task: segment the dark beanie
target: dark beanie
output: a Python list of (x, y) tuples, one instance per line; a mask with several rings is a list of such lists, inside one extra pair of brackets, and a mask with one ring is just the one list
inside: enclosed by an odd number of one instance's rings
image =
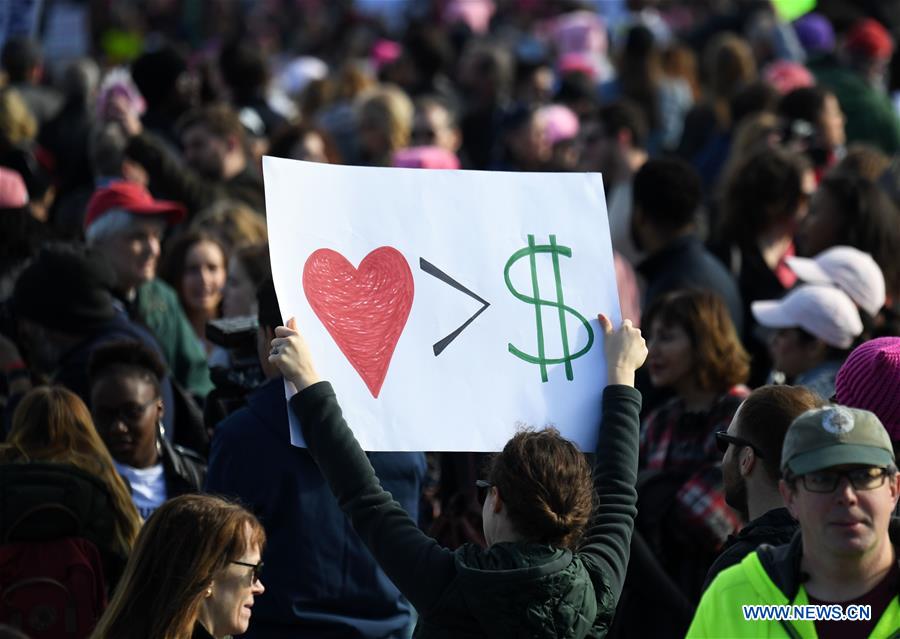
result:
[(65, 333), (83, 335), (96, 331), (115, 316), (114, 300), (110, 291), (113, 280), (112, 272), (105, 263), (82, 247), (63, 245), (51, 245), (43, 248), (36, 258), (19, 276), (13, 292), (13, 306), (15, 314), (45, 327)]

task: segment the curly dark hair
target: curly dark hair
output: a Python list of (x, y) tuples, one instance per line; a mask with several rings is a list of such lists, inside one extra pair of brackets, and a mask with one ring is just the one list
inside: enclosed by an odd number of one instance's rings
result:
[(572, 549), (576, 548), (592, 513), (593, 503), (593, 487), (590, 468), (584, 456), (573, 443), (562, 437), (557, 429), (552, 428), (524, 430), (516, 434), (492, 460), (488, 477), (499, 493), (516, 530), (528, 540)]
[(141, 342), (135, 341), (114, 341), (99, 346), (91, 355), (88, 366), (88, 377), (92, 385), (102, 378), (116, 374), (136, 375), (152, 384), (159, 394), (161, 388), (161, 384), (167, 373), (166, 366), (155, 352)]
[(725, 303), (718, 295), (706, 290), (681, 290), (664, 295), (653, 302), (642, 319), (642, 325), (649, 329), (657, 319), (664, 325), (681, 327), (689, 337), (694, 358), (693, 373), (700, 390), (724, 393), (733, 386), (747, 381), (749, 374), (749, 356), (739, 339)]
[(695, 221), (702, 196), (701, 180), (695, 169), (681, 159), (655, 158), (645, 163), (635, 175), (633, 189), (634, 204), (641, 209), (642, 214), (656, 227), (669, 231), (676, 231), (681, 229)]

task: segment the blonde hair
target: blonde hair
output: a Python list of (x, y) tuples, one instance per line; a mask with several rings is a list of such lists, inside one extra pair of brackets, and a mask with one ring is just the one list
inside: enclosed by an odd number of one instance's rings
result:
[(219, 572), (254, 546), (262, 552), (265, 541), (265, 532), (259, 521), (241, 506), (210, 495), (183, 495), (167, 501), (151, 515), (138, 537), (134, 550), (112, 600), (97, 625), (90, 639), (189, 639), (196, 624), (204, 594)]
[(87, 407), (79, 397), (65, 388), (56, 386), (42, 386), (31, 390), (21, 401), (13, 415), (12, 426), (5, 444), (0, 444), (0, 461), (13, 462), (40, 461), (72, 465), (100, 478), (106, 486), (114, 509), (115, 528), (114, 551), (123, 556), (128, 557), (141, 526), (141, 519), (134, 505), (128, 488), (115, 469), (112, 458), (96, 430)]
[(404, 148), (409, 144), (414, 112), (413, 103), (403, 90), (392, 84), (384, 84), (369, 93), (365, 94), (360, 104), (358, 118), (370, 118), (378, 122), (384, 127), (386, 137), (389, 142), (391, 152)]
[(232, 249), (248, 245), (267, 244), (267, 226), (264, 217), (246, 204), (230, 200), (220, 200), (198, 213), (190, 225), (190, 230), (207, 231), (219, 237)]
[(38, 129), (37, 121), (22, 98), (18, 91), (12, 88), (0, 89), (0, 135), (9, 146), (16, 146), (25, 142), (31, 142), (36, 136)]

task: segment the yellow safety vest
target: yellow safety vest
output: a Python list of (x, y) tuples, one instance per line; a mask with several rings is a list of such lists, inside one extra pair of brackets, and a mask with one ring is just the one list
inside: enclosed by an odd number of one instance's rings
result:
[[(753, 552), (736, 565), (720, 573), (704, 593), (687, 634), (687, 639), (738, 639), (742, 638), (793, 639), (817, 639), (814, 621), (744, 620), (743, 605), (807, 605), (809, 601), (805, 589), (801, 586), (794, 600), (790, 601), (771, 579), (762, 564), (757, 553)], [(870, 639), (900, 639), (900, 602), (895, 595), (884, 611), (870, 635)]]

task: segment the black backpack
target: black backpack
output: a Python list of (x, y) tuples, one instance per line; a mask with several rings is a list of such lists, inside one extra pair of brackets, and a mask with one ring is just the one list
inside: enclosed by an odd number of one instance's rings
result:
[[(19, 626), (31, 619), (40, 626), (50, 624), (51, 617), (62, 619), (66, 628), (73, 628), (72, 607), (82, 608), (74, 623), (74, 627), (83, 628), (82, 617), (93, 615), (105, 605), (107, 583), (111, 588), (121, 575), (127, 559), (114, 545), (115, 533), (114, 507), (105, 484), (92, 474), (70, 465), (55, 463), (31, 462), (0, 464), (0, 561), (0, 619), (0, 623), (16, 622)], [(21, 610), (21, 601), (37, 601), (42, 599), (68, 601), (62, 610), (54, 612), (46, 604), (43, 609)], [(30, 628), (28, 633), (38, 637), (36, 628)], [(36, 594), (42, 588), (45, 595)]]

